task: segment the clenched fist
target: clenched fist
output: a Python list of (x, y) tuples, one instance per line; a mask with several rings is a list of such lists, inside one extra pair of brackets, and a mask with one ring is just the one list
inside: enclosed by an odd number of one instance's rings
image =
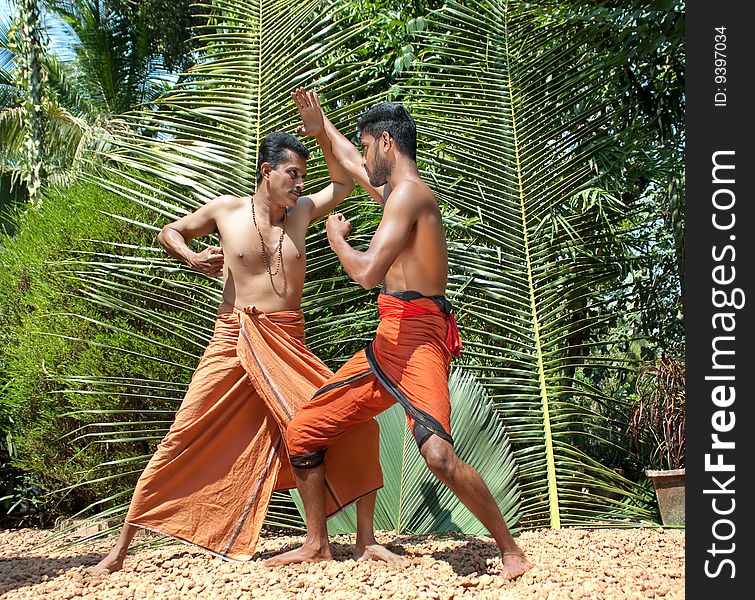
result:
[(350, 233), (351, 227), (350, 222), (346, 219), (344, 215), (339, 213), (339, 214), (329, 216), (326, 222), (326, 231), (329, 240), (340, 239), (346, 240)]

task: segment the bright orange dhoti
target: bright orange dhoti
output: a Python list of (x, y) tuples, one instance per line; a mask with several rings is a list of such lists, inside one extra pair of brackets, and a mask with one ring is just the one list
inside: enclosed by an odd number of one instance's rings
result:
[(294, 467), (309, 468), (317, 466), (345, 436), (397, 402), (405, 409), (410, 427), (419, 446), (433, 433), (451, 443), (448, 377), (452, 355), (457, 356), (461, 345), (450, 305), (443, 296), (427, 297), (414, 292), (404, 292), (396, 295), (380, 294), (378, 304), (381, 319), (374, 340), (339, 369), (297, 414), (288, 426), (289, 459)]
[[(251, 307), (242, 311), (224, 305), (220, 308), (213, 336), (195, 372), (185, 398), (170, 429), (140, 477), (125, 522), (198, 545), (226, 558), (242, 560), (252, 558), (273, 491), (295, 487), (290, 467), (285, 432), (291, 419), (333, 373), (304, 344), (304, 322), (301, 310), (265, 314)], [(341, 439), (325, 460), (327, 514), (332, 515), (362, 496), (383, 486), (379, 459), (379, 430), (375, 420), (364, 420), (363, 426)]]

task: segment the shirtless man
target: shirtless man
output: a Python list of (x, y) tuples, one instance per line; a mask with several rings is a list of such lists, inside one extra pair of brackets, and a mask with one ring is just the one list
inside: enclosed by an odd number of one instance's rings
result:
[(533, 566), (516, 544), (493, 497), (480, 475), (455, 454), (450, 429), (450, 406), (447, 381), (451, 355), (458, 356), (460, 341), (450, 305), (445, 298), (448, 268), (446, 242), (439, 209), (433, 191), (421, 180), (416, 163), (416, 128), (412, 118), (401, 104), (382, 103), (367, 111), (358, 122), (364, 156), (325, 117), (325, 127), (336, 159), (384, 209), (381, 220), (366, 252), (357, 251), (347, 243), (351, 225), (341, 214), (329, 216), (326, 227), (329, 242), (349, 276), (367, 290), (384, 283), (377, 301), (381, 319), (373, 342), (347, 362), (294, 418), (288, 426), (289, 457), (305, 508), (307, 535), (304, 546), (269, 559), (266, 564), (277, 565), (331, 559), (323, 508), (322, 462), (327, 449), (347, 431), (398, 402), (404, 407), (419, 450), (431, 472), (452, 490), (493, 536), (502, 554), (502, 576), (513, 580)]
[[(292, 356), (303, 356), (301, 369), (319, 376), (314, 390), (332, 373), (299, 342), (303, 342), (303, 317), (300, 310), (305, 274), (305, 237), (309, 225), (326, 214), (351, 193), (355, 185), (347, 172), (334, 160), (320, 109), (304, 89), (291, 94), (303, 121), (297, 133), (315, 137), (323, 151), (332, 182), (322, 190), (307, 196), (303, 194), (308, 151), (291, 133), (273, 132), (264, 139), (259, 149), (256, 192), (253, 197), (219, 196), (190, 214), (164, 226), (157, 238), (168, 254), (210, 277), (223, 277), (223, 298), (213, 338), (195, 373), (175, 421), (138, 481), (120, 536), (111, 552), (93, 569), (97, 572), (121, 570), (130, 543), (139, 527), (174, 536), (206, 548), (228, 559), (250, 559), (265, 515), (253, 515), (260, 488), (271, 494), (279, 472), (270, 472), (270, 464), (280, 444), (281, 433), (248, 378), (249, 369), (237, 355), (237, 344), (246, 319), (257, 318), (293, 349)], [(358, 559), (402, 560), (377, 543), (372, 528), (376, 489), (382, 485), (378, 458), (377, 425), (373, 423), (374, 442), (370, 456), (376, 462), (374, 479), (343, 502), (357, 500), (358, 529), (354, 556)], [(188, 244), (191, 240), (218, 232), (222, 243), (195, 253)], [(259, 449), (260, 429), (274, 429), (263, 456), (258, 488), (252, 475), (261, 462)], [(276, 390), (285, 386), (272, 382)]]

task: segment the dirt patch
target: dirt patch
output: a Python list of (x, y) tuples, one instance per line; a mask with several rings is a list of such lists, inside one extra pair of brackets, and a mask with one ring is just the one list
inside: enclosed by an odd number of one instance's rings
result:
[[(267, 600), (342, 600), (395, 598), (449, 600), (453, 598), (506, 599), (565, 599), (684, 598), (684, 530), (644, 529), (571, 529), (528, 531), (517, 539), (536, 567), (514, 582), (503, 581), (497, 574), (501, 564), (496, 547), (490, 538), (461, 536), (400, 536), (379, 532), (377, 540), (407, 558), (407, 564), (400, 566), (350, 560), (354, 540), (347, 535), (333, 538), (334, 562), (267, 568), (258, 560), (240, 563), (226, 562), (194, 547), (176, 543), (158, 548), (143, 548), (131, 552), (121, 572), (98, 577), (88, 571), (109, 550), (111, 542), (93, 542), (62, 551), (39, 550), (36, 546), (51, 533), (34, 529), (0, 531), (0, 598), (71, 599), (222, 599), (263, 598)], [(302, 537), (265, 537), (260, 541), (258, 557), (264, 558), (300, 544)]]

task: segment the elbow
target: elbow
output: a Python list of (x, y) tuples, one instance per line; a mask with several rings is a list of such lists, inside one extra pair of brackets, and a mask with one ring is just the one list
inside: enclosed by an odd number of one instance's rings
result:
[(373, 278), (374, 279), (364, 279), (358, 283), (366, 290), (370, 290), (376, 287), (380, 284), (381, 280)]
[(342, 181), (334, 182), (333, 188), (335, 197), (339, 203), (348, 197), (352, 192), (355, 188), (355, 184), (352, 178), (346, 178)]
[(372, 289), (378, 286), (381, 282), (383, 278), (373, 269), (367, 268), (354, 279), (360, 286), (366, 290)]
[(157, 233), (157, 243), (164, 248), (168, 247), (167, 246), (168, 233), (171, 228), (169, 224), (167, 224)]
[(345, 193), (344, 198), (349, 196), (352, 193), (356, 186), (354, 180), (350, 178), (349, 178), (347, 183), (343, 183), (344, 195)]
[(158, 232), (157, 237), (157, 241), (160, 246), (164, 247), (165, 245), (165, 234), (167, 226), (165, 226)]

